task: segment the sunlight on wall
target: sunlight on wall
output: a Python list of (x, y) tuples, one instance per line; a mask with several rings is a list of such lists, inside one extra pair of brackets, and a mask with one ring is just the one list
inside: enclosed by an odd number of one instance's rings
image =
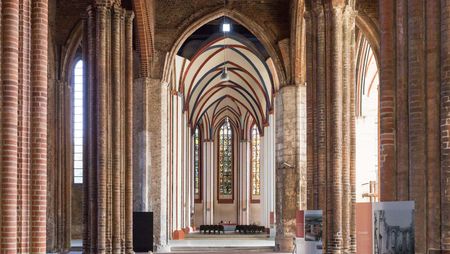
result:
[(378, 126), (379, 76), (375, 58), (371, 49), (366, 40), (366, 47), (362, 47), (364, 51), (360, 60), (361, 64), (358, 66), (360, 75), (357, 75), (357, 81), (360, 85), (360, 89), (357, 89), (357, 98), (359, 95), (360, 101), (357, 100), (357, 107), (359, 106), (359, 113), (357, 108), (357, 113), (355, 128), (356, 130), (356, 196), (357, 202), (370, 202), (370, 194), (378, 191), (376, 186), (371, 192), (370, 181), (378, 183)]

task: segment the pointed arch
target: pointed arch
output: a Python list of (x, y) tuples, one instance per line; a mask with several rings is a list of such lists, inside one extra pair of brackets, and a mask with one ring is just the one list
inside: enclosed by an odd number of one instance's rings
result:
[[(282, 85), (286, 83), (286, 74), (284, 69), (280, 50), (278, 48), (276, 39), (271, 37), (264, 28), (250, 18), (235, 10), (222, 8), (205, 15), (199, 13), (199, 17), (196, 21), (188, 20), (180, 26), (180, 31), (174, 44), (165, 61), (174, 59), (179, 49), (187, 39), (190, 36), (201, 27), (209, 22), (222, 17), (227, 17), (232, 19), (242, 25), (257, 37), (265, 48), (273, 62), (276, 72), (274, 76), (278, 78), (278, 82), (274, 82), (277, 84)], [(166, 82), (170, 81), (169, 75), (171, 67), (170, 64), (165, 64), (164, 67), (162, 80)]]

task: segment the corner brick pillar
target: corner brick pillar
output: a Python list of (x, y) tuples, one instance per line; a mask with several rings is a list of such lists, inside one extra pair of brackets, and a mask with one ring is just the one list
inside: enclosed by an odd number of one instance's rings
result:
[(354, 210), (355, 195), (354, 124), (354, 78), (355, 12), (353, 6), (347, 5), (339, 1), (324, 4), (312, 0), (305, 15), (307, 35), (307, 79), (308, 89), (307, 93), (308, 103), (307, 109), (308, 129), (308, 175), (308, 209), (317, 209), (323, 211), (324, 221), (324, 236), (323, 240), (326, 253), (356, 253)]
[(84, 129), (87, 139), (84, 149), (85, 158), (84, 173), (84, 225), (83, 248), (85, 253), (132, 253), (132, 204), (133, 200), (132, 179), (132, 130), (133, 110), (132, 33), (133, 14), (113, 3), (93, 4), (89, 7), (87, 17), (84, 21), (84, 56), (86, 60), (85, 71), (87, 88), (84, 95), (87, 103), (87, 110)]
[[(300, 132), (302, 123), (306, 124), (306, 87), (302, 85), (290, 85), (281, 87), (276, 98), (276, 156), (276, 181), (275, 185), (276, 189), (276, 235), (275, 240), (276, 250), (284, 252), (293, 250), (293, 242), (296, 231), (296, 212), (300, 209), (306, 209), (306, 191), (301, 192), (301, 190), (306, 190), (306, 151), (301, 151), (301, 143), (307, 141), (301, 139)], [(302, 110), (305, 112), (301, 115)]]
[(1, 51), (0, 124), (0, 201), (0, 249), (6, 253), (45, 253), (46, 249), (47, 171), (47, 84), (48, 4), (46, 0), (31, 0), (11, 1), (2, 1), (1, 12), (1, 28), (2, 32)]
[(146, 211), (153, 212), (153, 222), (154, 242), (159, 250), (167, 247), (168, 242), (166, 229), (167, 217), (166, 207), (167, 189), (167, 173), (162, 164), (167, 162), (161, 157), (167, 155), (160, 153), (168, 142), (162, 142), (162, 137), (167, 135), (167, 127), (162, 126), (163, 122), (167, 120), (167, 115), (162, 106), (163, 93), (167, 92), (166, 85), (162, 84), (160, 80), (147, 77), (141, 77), (134, 80), (134, 113), (133, 126), (135, 135), (133, 144), (134, 150), (133, 156), (134, 164), (134, 178), (133, 187), (134, 211)]
[(62, 81), (48, 80), (54, 83), (54, 88), (49, 90), (48, 96), (49, 100), (48, 103), (49, 107), (48, 122), (49, 135), (48, 139), (49, 145), (49, 156), (47, 170), (47, 178), (51, 179), (47, 184), (47, 236), (52, 236), (47, 238), (47, 252), (55, 253), (62, 252), (69, 252), (71, 243), (71, 197), (72, 191), (70, 187), (73, 182), (71, 169), (73, 168), (71, 159), (72, 155), (70, 125), (64, 123), (70, 123), (71, 119), (71, 111), (70, 107), (71, 101), (71, 90), (67, 81)]
[(151, 165), (152, 161), (150, 158), (151, 153), (150, 150), (150, 133), (148, 127), (151, 122), (148, 113), (148, 109), (151, 103), (149, 99), (150, 94), (148, 94), (148, 87), (151, 81), (149, 78), (139, 78), (134, 80), (134, 95), (133, 99), (134, 103), (133, 108), (133, 129), (134, 133), (133, 148), (134, 151), (133, 156), (133, 206), (133, 211), (143, 211), (141, 212), (149, 211), (150, 201), (150, 192), (151, 170), (152, 169)]

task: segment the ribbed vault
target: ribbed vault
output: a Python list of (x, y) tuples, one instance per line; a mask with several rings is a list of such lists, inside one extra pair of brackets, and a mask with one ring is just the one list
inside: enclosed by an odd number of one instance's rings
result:
[[(272, 75), (269, 68), (270, 58), (265, 59), (252, 43), (244, 37), (230, 35), (232, 36), (221, 36), (211, 40), (203, 45), (190, 60), (178, 55), (175, 61), (176, 89), (183, 96), (184, 108), (188, 116), (188, 123), (192, 129), (199, 124), (203, 125), (204, 135), (208, 138), (212, 137), (215, 128), (227, 116), (239, 131), (246, 137), (247, 133), (246, 129), (255, 121), (262, 134), (264, 127), (268, 122), (268, 116), (273, 108), (273, 96), (274, 88)], [(224, 71), (228, 74), (227, 80), (221, 77)]]

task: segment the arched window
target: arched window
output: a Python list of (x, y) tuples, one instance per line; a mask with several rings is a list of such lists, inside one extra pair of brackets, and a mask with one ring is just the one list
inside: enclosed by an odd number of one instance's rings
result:
[(231, 126), (228, 118), (226, 118), (224, 123), (220, 128), (219, 134), (218, 155), (218, 186), (219, 202), (226, 202), (233, 201), (233, 134)]
[(73, 84), (73, 106), (72, 110), (73, 114), (72, 118), (73, 124), (73, 179), (74, 183), (83, 183), (83, 64), (82, 60), (79, 60), (74, 67), (72, 80)]
[(254, 202), (259, 202), (260, 190), (260, 136), (258, 128), (256, 124), (254, 124), (251, 129), (251, 201)]
[(201, 181), (202, 174), (201, 169), (202, 171), (201, 160), (201, 151), (202, 153), (201, 144), (201, 136), (200, 131), (198, 126), (195, 130), (193, 139), (194, 141), (194, 152), (193, 150), (194, 156), (194, 194), (195, 202), (197, 203), (201, 203), (202, 201), (201, 189), (202, 183), (202, 179)]

